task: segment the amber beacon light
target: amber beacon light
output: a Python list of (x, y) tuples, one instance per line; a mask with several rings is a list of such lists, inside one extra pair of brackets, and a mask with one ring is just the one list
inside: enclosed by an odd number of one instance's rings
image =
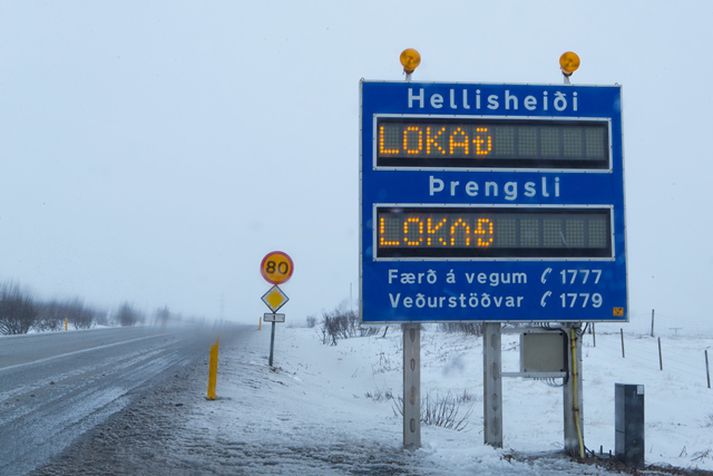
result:
[(420, 53), (416, 50), (412, 48), (407, 48), (401, 52), (400, 57), (400, 61), (406, 74), (412, 74), (419, 65), (420, 65), (421, 59)]
[(568, 77), (572, 75), (580, 66), (580, 58), (576, 53), (571, 51), (567, 51), (560, 56), (559, 61), (560, 67), (563, 74)]

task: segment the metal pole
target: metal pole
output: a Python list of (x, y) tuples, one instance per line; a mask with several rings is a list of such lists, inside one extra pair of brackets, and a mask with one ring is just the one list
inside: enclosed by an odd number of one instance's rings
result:
[(653, 337), (654, 337), (654, 327), (655, 315), (655, 311), (656, 310), (652, 309), (651, 314), (651, 327), (650, 336)]
[(620, 328), (621, 346), (622, 359), (623, 358), (625, 358), (624, 338), (623, 332), (623, 328)]
[[(402, 324), (403, 343), (403, 448), (408, 449), (421, 448), (420, 402), (421, 404), (420, 389), (420, 341), (421, 325), (417, 323)], [(411, 73), (404, 71), (406, 83), (411, 81)]]
[(661, 345), (661, 341), (660, 336), (657, 340), (658, 342), (658, 346), (659, 362), (660, 370), (663, 370), (662, 356)]
[(408, 449), (415, 449), (421, 447), (420, 414), (420, 405), (421, 401), (420, 394), (420, 324), (402, 324), (403, 336), (403, 448)]
[(577, 333), (579, 325), (563, 324), (563, 329), (566, 333), (567, 353), (568, 359), (567, 380), (563, 388), (564, 444), (566, 452), (573, 456), (583, 457), (583, 395), (582, 386), (583, 382), (582, 373), (582, 349), (581, 340)]
[(272, 369), (273, 365), (273, 355), (274, 345), (275, 331), (275, 327), (274, 314), (273, 316), (273, 320), (271, 324), (271, 333), (270, 346), (269, 361), (269, 365)]
[(705, 355), (706, 372), (707, 378), (707, 386), (710, 390), (711, 386), (711, 382), (709, 368), (708, 351), (707, 349), (704, 351)]
[(596, 338), (595, 325), (596, 324), (592, 323), (592, 332), (593, 342), (593, 346), (596, 347)]
[(501, 323), (485, 323), (483, 334), (483, 401), (484, 443), (500, 449), (503, 445), (502, 418), (502, 382), (501, 335)]

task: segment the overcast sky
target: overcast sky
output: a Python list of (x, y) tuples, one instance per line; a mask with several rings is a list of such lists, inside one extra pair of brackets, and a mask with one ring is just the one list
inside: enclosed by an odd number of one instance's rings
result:
[(259, 261), (269, 250), (280, 249), (292, 254), (297, 271), (284, 288), (292, 300), (285, 308), (289, 320), (319, 313), (358, 293), (358, 79), (402, 79), (398, 56), (405, 47), (417, 47), (424, 59), (413, 80), (442, 81), (561, 83), (557, 59), (566, 50), (578, 51), (583, 64), (572, 80), (578, 84), (622, 84), (627, 204), (630, 302), (633, 320), (655, 309), (670, 320), (708, 322), (713, 279), (713, 153), (712, 30), (713, 3), (705, 1), (487, 2), (368, 2), (44, 1), (0, 0), (0, 280), (18, 280), (42, 297), (81, 297), (90, 303), (112, 308), (125, 299), (149, 311), (164, 304), (179, 312), (210, 317), (223, 317), (253, 323), (265, 309), (259, 298), (269, 287), (259, 276)]

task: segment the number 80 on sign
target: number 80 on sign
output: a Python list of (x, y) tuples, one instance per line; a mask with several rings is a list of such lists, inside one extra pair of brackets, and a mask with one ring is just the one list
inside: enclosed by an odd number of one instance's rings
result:
[(294, 267), (293, 262), (289, 255), (281, 251), (274, 251), (267, 254), (263, 259), (260, 266), (260, 270), (263, 277), (267, 282), (274, 284), (281, 284), (289, 280), (293, 273)]

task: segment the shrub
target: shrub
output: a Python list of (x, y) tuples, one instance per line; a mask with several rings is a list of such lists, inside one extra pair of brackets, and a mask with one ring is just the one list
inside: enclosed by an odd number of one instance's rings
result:
[[(420, 421), (425, 425), (429, 425), (441, 427), (458, 431), (464, 430), (467, 426), (473, 409), (472, 405), (467, 406), (464, 410), (461, 408), (463, 404), (470, 401), (473, 397), (465, 391), (462, 395), (454, 395), (449, 392), (444, 397), (437, 394), (433, 397), (429, 394), (421, 399), (421, 410)], [(399, 396), (397, 400), (393, 400), (393, 404), (392, 408), (395, 415), (403, 416), (403, 398)]]
[(703, 427), (706, 428), (713, 428), (713, 414), (709, 414), (704, 420)]
[(379, 359), (378, 363), (372, 365), (372, 374), (376, 375), (380, 373), (384, 373), (399, 370), (402, 368), (402, 362), (400, 356), (390, 355), (384, 352), (379, 352)]
[(37, 303), (38, 316), (33, 327), (39, 331), (58, 331), (62, 329), (64, 317), (59, 304), (57, 301), (48, 301), (48, 302)]
[(441, 323), (439, 326), (442, 331), (450, 333), (463, 333), (467, 335), (482, 336), (483, 333), (482, 328), (483, 328), (481, 323), (447, 322), (449, 323)]
[(165, 328), (172, 316), (171, 312), (168, 307), (169, 306), (165, 306), (156, 310), (154, 314), (154, 324)]
[(382, 391), (380, 388), (372, 392), (369, 391), (365, 393), (365, 397), (373, 400), (378, 402), (384, 400), (393, 400), (393, 394), (390, 390), (386, 390)]
[(65, 307), (69, 323), (76, 329), (88, 329), (93, 326), (96, 313), (96, 311), (89, 307), (85, 306), (81, 300), (77, 299), (65, 303)]
[(120, 325), (124, 327), (129, 326), (133, 326), (143, 321), (143, 317), (140, 312), (135, 309), (128, 303), (123, 303), (119, 309), (116, 316), (116, 319)]
[(53, 331), (62, 330), (65, 318), (75, 329), (88, 329), (95, 325), (96, 321), (102, 314), (93, 308), (85, 305), (79, 297), (72, 300), (63, 301), (53, 300), (42, 302), (37, 304), (38, 310), (38, 318), (34, 328), (40, 331)]
[(0, 334), (26, 334), (33, 326), (37, 321), (37, 308), (31, 296), (27, 293), (20, 289), (19, 285), (8, 283), (0, 285)]
[(323, 319), (321, 324), (322, 340), (323, 344), (337, 345), (337, 339), (345, 339), (353, 337), (360, 337), (376, 335), (379, 331), (379, 328), (373, 327), (362, 326), (361, 321), (356, 311), (336, 309), (332, 311), (323, 313)]

